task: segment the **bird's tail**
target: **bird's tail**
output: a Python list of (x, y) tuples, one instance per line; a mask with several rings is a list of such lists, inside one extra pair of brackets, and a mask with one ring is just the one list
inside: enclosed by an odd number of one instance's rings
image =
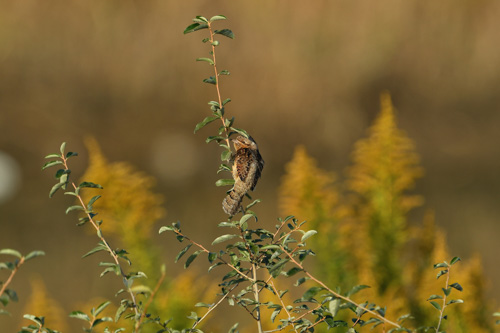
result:
[(244, 191), (243, 194), (238, 193), (233, 189), (224, 199), (222, 203), (222, 206), (225, 213), (231, 216), (234, 216), (238, 211), (240, 207), (244, 195)]

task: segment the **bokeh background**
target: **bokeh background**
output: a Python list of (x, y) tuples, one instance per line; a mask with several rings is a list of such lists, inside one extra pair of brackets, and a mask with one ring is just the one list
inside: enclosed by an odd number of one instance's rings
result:
[[(126, 161), (157, 179), (156, 191), (165, 197), (166, 218), (158, 225), (181, 220), (187, 233), (207, 243), (218, 233), (214, 225), (225, 217), (219, 206), (225, 190), (214, 186), (219, 159), (219, 147), (203, 142), (212, 132), (207, 128), (194, 135), (194, 125), (210, 113), (206, 103), (215, 98), (213, 87), (200, 81), (211, 74), (210, 67), (193, 59), (209, 55), (200, 33), (183, 36), (182, 32), (195, 15), (225, 14), (230, 20), (222, 24), (235, 32), (236, 40), (221, 38), (217, 61), (232, 74), (222, 82), (222, 95), (232, 99), (226, 110), (236, 117), (236, 125), (249, 131), (258, 143), (267, 164), (255, 195), (262, 199), (260, 216), (270, 217), (268, 223), (278, 216), (277, 195), (280, 179), (296, 145), (303, 143), (323, 168), (343, 176), (355, 141), (362, 137), (379, 110), (379, 94), (389, 89), (398, 112), (399, 125), (415, 142), (426, 173), (415, 190), (426, 198), (425, 206), (412, 213), (417, 222), (428, 208), (435, 211), (437, 224), (445, 228), (452, 254), (465, 258), (480, 252), (493, 296), (500, 299), (500, 262), (500, 143), (500, 3), (493, 0), (396, 1), (388, 0), (375, 2), (355, 1), (180, 1), (0, 0), (0, 248), (15, 248), (24, 253), (40, 248), (48, 254), (24, 266), (13, 283), (21, 302), (8, 306), (14, 317), (0, 317), (1, 332), (18, 329), (18, 319), (30, 290), (30, 276), (41, 275), (51, 295), (70, 311), (76, 300), (83, 303), (91, 295), (98, 295), (113, 278), (88, 278), (96, 269), (96, 260), (78, 258), (95, 245), (96, 240), (75, 226), (75, 217), (63, 214), (72, 198), (47, 199), (53, 180), (50, 173), (40, 171), (44, 155), (57, 151), (61, 142), (68, 141), (68, 148), (81, 154), (72, 164), (76, 176), (84, 173), (88, 156), (82, 140), (88, 135), (96, 138), (109, 161)], [(171, 251), (180, 248), (170, 237), (154, 236), (151, 240), (164, 246), (167, 268), (177, 270)]]

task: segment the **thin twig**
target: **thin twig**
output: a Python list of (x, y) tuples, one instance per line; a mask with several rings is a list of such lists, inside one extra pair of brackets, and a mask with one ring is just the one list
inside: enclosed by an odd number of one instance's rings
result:
[(280, 246), (283, 252), (289, 257), (291, 261), (305, 273), (310, 279), (314, 281), (326, 290), (333, 294), (334, 296), (354, 305), (362, 310), (371, 314), (383, 321), (389, 324), (398, 328), (402, 327), (398, 324), (389, 320), (376, 312), (371, 310), (364, 307), (347, 297), (340, 294), (336, 292), (331, 289), (321, 281), (315, 277), (307, 271), (305, 269), (302, 264), (295, 260), (291, 254), (287, 252), (283, 246)]
[(158, 281), (147, 302), (144, 307), (140, 317), (136, 324), (135, 329), (135, 333), (139, 332), (143, 319), (144, 319), (148, 309), (158, 291), (166, 276), (166, 271), (163, 271)]
[[(92, 215), (87, 209), (82, 197), (78, 194), (76, 194), (78, 188), (74, 182), (70, 182), (75, 191), (76, 196), (81, 206), (84, 210), (89, 220), (93, 226), (98, 232), (98, 236), (102, 243), (106, 246), (107, 250), (110, 254), (120, 270), (120, 274), (124, 279), (128, 279), (127, 275), (124, 272), (119, 261), (119, 259), (106, 240), (103, 236), (100, 227), (93, 219)], [(133, 303), (134, 312), (136, 316), (139, 316), (139, 312), (137, 308), (136, 298), (131, 288), (127, 285), (126, 287), (129, 294)], [(62, 158), (65, 169), (68, 170), (67, 159), (63, 154), (61, 157)]]
[[(222, 111), (223, 108), (221, 95), (220, 91), (219, 80), (219, 76), (220, 76), (217, 70), (216, 56), (215, 51), (214, 38), (214, 34), (212, 30), (211, 23), (212, 22), (207, 22), (208, 27), (210, 35), (210, 39), (209, 41), (211, 44), (212, 52), (211, 50), (215, 77), (214, 75), (218, 99), (219, 107)], [(231, 148), (229, 138), (229, 132), (227, 127), (226, 127), (224, 115), (221, 113), (220, 119), (221, 119), (223, 127), (224, 127), (226, 135), (226, 139), (225, 139), (229, 150), (231, 150)]]
[(253, 281), (254, 279), (253, 286), (254, 297), (257, 304), (256, 307), (256, 316), (258, 331), (260, 333), (262, 333), (262, 326), (260, 314), (260, 313), (259, 292), (257, 282), (257, 271), (256, 273), (257, 267), (255, 263), (252, 265)]
[[(194, 241), (177, 230), (171, 230), (173, 231), (178, 235), (189, 241), (191, 243), (200, 248), (203, 252), (208, 253), (210, 253), (210, 251), (204, 247), (204, 246)], [(253, 278), (245, 274), (238, 269), (233, 265), (229, 263), (223, 259), (219, 257), (218, 258), (221, 262), (237, 272), (240, 275), (250, 281), (254, 282)]]
[[(443, 300), (443, 304), (441, 308), (440, 313), (438, 324), (436, 328), (436, 333), (440, 332), (439, 331), (440, 326), (442, 322), (444, 311), (446, 307), (446, 300), (447, 296), (445, 292), (444, 295)], [(448, 289), (449, 287), (449, 281), (451, 265), (448, 265), (447, 269), (445, 289)]]
[(20, 266), (24, 263), (26, 257), (22, 256), (19, 261), (11, 272), (8, 278), (4, 284), (3, 284), (1, 289), (0, 290), (0, 296), (3, 295), (3, 294), (7, 288), (7, 287), (11, 282), (14, 276), (17, 272)]
[(229, 293), (233, 291), (238, 285), (239, 284), (236, 284), (216, 303), (211, 307), (208, 310), (200, 319), (193, 324), (192, 329), (193, 329), (202, 321), (207, 317), (209, 313), (213, 311), (222, 301), (228, 297)]

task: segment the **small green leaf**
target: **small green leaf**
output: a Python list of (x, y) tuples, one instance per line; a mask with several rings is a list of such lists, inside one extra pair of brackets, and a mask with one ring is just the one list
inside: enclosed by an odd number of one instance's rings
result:
[(78, 187), (79, 188), (95, 188), (102, 189), (104, 188), (100, 185), (92, 182), (83, 181)]
[(87, 205), (88, 210), (91, 211), (92, 211), (93, 207), (93, 205), (95, 202), (96, 201), (101, 197), (101, 195), (97, 195), (93, 197), (92, 197)]
[(439, 263), (434, 265), (434, 267), (433, 265), (434, 269), (438, 268), (442, 268), (444, 267), (446, 268), (450, 266), (445, 262), (442, 263)]
[(61, 158), (61, 155), (57, 154), (51, 154), (47, 155), (44, 157), (45, 159), (56, 158)]
[(49, 198), (50, 198), (61, 188), (65, 186), (65, 183), (58, 183), (54, 185), (51, 189), (49, 193)]
[(107, 247), (105, 245), (100, 242), (99, 242), (97, 246), (82, 256), (82, 258), (88, 257), (89, 256), (95, 253), (102, 251), (108, 251)]
[(18, 258), (22, 258), (22, 254), (18, 251), (13, 249), (9, 249), (8, 248), (4, 249), (1, 249), (0, 251), (0, 255), (4, 254), (5, 255), (10, 255), (14, 256)]
[(341, 299), (339, 298), (337, 298), (329, 302), (329, 310), (332, 316), (333, 317), (335, 317), (337, 315), (340, 305)]
[(128, 306), (127, 302), (123, 301), (122, 302), (120, 306), (117, 310), (115, 316), (115, 322), (116, 322), (120, 319), (121, 315), (125, 312), (128, 307)]
[(187, 252), (192, 245), (193, 244), (189, 244), (181, 250), (178, 254), (175, 259), (176, 264), (180, 258)]
[(361, 290), (368, 288), (370, 288), (370, 286), (364, 285), (356, 285), (348, 292), (347, 296), (349, 297), (355, 294)]
[(217, 82), (215, 77), (213, 76), (208, 77), (210, 78), (203, 79), (203, 82), (206, 83), (215, 85)]
[(64, 163), (60, 160), (55, 160), (53, 161), (49, 161), (45, 163), (42, 167), (42, 170), (44, 170), (50, 167), (57, 165), (63, 164)]
[(45, 254), (45, 252), (44, 251), (40, 251), (36, 250), (31, 252), (25, 257), (25, 261), (26, 261), (39, 256), (44, 256)]
[(73, 205), (75, 206), (71, 206), (66, 209), (66, 214), (67, 214), (72, 211), (76, 210), (80, 210), (84, 211), (85, 210), (82, 206), (78, 205)]
[(202, 16), (196, 16), (196, 18), (192, 20), (195, 22), (202, 22), (207, 23), (209, 22), (208, 19)]
[(437, 295), (431, 295), (427, 300), (442, 299), (443, 299), (443, 296)]
[(186, 261), (185, 265), (184, 266), (185, 269), (189, 267), (190, 265), (197, 257), (202, 251), (203, 250), (199, 250), (190, 255)]
[(434, 301), (430, 301), (431, 305), (438, 310), (441, 311), (441, 307), (438, 303)]
[(234, 34), (231, 30), (227, 29), (223, 29), (221, 30), (216, 30), (215, 29), (214, 34), (219, 34), (227, 37), (233, 39), (235, 38)]
[(232, 153), (231, 150), (224, 150), (221, 154), (221, 160), (224, 161), (229, 161), (231, 157)]
[(231, 130), (247, 138), (249, 137), (248, 133), (245, 130), (237, 128), (231, 127), (230, 128)]
[(218, 244), (229, 240), (235, 238), (239, 237), (238, 235), (232, 234), (227, 234), (217, 237), (212, 243), (212, 245)]
[(74, 311), (69, 314), (69, 317), (78, 319), (83, 320), (89, 322), (91, 321), (90, 317), (86, 314), (80, 311)]
[(219, 187), (222, 186), (233, 185), (235, 181), (233, 180), (235, 179), (220, 179), (216, 181), (215, 185)]
[(4, 294), (8, 296), (12, 301), (17, 302), (18, 302), (18, 297), (16, 292), (12, 289), (5, 289), (4, 292)]
[(159, 230), (159, 234), (160, 234), (166, 231), (174, 231), (174, 228), (171, 226), (162, 226)]
[(210, 308), (211, 306), (211, 304), (203, 303), (204, 302), (199, 302), (194, 305), (196, 307), (201, 307)]
[(212, 17), (211, 17), (209, 21), (211, 22), (219, 20), (225, 20), (227, 19), (226, 16), (222, 15), (216, 15)]
[(319, 287), (311, 287), (303, 294), (302, 298), (305, 299), (310, 299), (314, 297), (318, 292), (324, 289), (325, 288)]
[[(227, 70), (221, 70), (219, 73), (219, 75), (230, 75), (230, 72)], [(228, 99), (230, 98), (226, 99), (227, 102), (228, 100), (228, 102), (232, 100)], [(223, 102), (223, 106), (225, 104), (227, 104)]]
[(201, 61), (209, 63), (210, 65), (214, 65), (214, 61), (212, 59), (208, 58), (197, 58), (196, 61)]
[(201, 122), (196, 125), (194, 132), (195, 133), (200, 129), (217, 119), (219, 119), (219, 117), (213, 116), (208, 116)]
[(78, 153), (76, 152), (68, 152), (66, 155), (66, 159), (73, 157), (78, 156)]
[(297, 273), (302, 271), (303, 270), (297, 267), (293, 267), (288, 271), (286, 272), (286, 276), (289, 277), (290, 277), (296, 274)]
[(461, 258), (459, 257), (456, 257), (452, 258), (452, 259), (450, 263), (450, 265), (452, 265), (461, 260)]
[(446, 303), (448, 305), (456, 303), (463, 303), (465, 302), (461, 299), (453, 299), (455, 300), (451, 300)]
[(302, 236), (301, 241), (302, 242), (303, 242), (310, 237), (318, 233), (317, 232), (316, 230), (310, 230), (308, 231)]
[(63, 142), (60, 147), (61, 156), (62, 155), (64, 155), (64, 151), (66, 146), (66, 142)]
[(238, 333), (238, 329), (239, 323), (237, 323), (233, 325), (228, 332), (229, 333)]
[(448, 273), (448, 270), (442, 270), (437, 274), (436, 279), (438, 279), (443, 275)]
[(112, 302), (108, 301), (104, 301), (106, 302), (101, 303), (96, 309), (93, 314), (93, 315), (97, 316)]
[(459, 291), (463, 291), (463, 289), (461, 285), (457, 283), (453, 283), (449, 286)]
[(208, 255), (208, 259), (210, 263), (212, 263), (216, 260), (214, 259), (217, 259), (217, 253), (211, 252), (209, 252)]

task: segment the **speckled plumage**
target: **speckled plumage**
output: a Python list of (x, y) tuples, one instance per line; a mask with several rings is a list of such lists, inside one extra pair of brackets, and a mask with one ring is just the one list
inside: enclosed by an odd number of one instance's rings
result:
[(249, 190), (253, 191), (261, 175), (264, 164), (264, 161), (261, 156), (256, 143), (252, 138), (246, 138), (242, 136), (238, 136), (236, 139), (232, 140), (236, 151), (232, 170), (232, 174), (235, 181), (233, 188), (223, 201), (223, 209), (229, 216), (234, 216), (237, 212), (244, 196)]

